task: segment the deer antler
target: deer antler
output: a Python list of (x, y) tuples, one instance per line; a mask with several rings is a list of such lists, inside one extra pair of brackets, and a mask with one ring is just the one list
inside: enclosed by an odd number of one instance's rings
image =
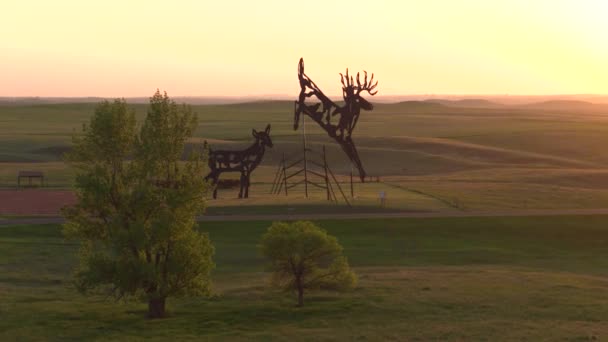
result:
[(360, 74), (361, 73), (357, 73), (356, 78), (356, 87), (355, 84), (355, 78), (349, 74), (347, 69), (345, 75), (340, 73), (344, 93), (348, 89), (353, 89), (358, 96), (362, 91), (366, 91), (372, 96), (377, 94), (377, 91), (372, 91), (377, 87), (378, 83), (377, 80), (374, 84), (374, 76), (373, 72), (370, 79), (368, 81), (368, 73), (364, 70), (364, 79), (361, 83)]
[(377, 80), (375, 84), (373, 83), (374, 79), (374, 75), (372, 72), (372, 75), (368, 83), (368, 75), (366, 71), (364, 71), (364, 75), (365, 73), (363, 84), (361, 84), (360, 79), (359, 72), (357, 75), (357, 94), (359, 94), (363, 91), (368, 91), (369, 94), (373, 96), (373, 95), (377, 94), (378, 91), (373, 92), (373, 90), (377, 87), (378, 83), (378, 81)]
[(341, 72), (340, 74), (341, 78), (341, 82), (343, 86), (344, 89), (353, 87), (352, 76), (349, 77), (349, 72), (347, 67), (346, 72), (346, 73), (344, 76)]

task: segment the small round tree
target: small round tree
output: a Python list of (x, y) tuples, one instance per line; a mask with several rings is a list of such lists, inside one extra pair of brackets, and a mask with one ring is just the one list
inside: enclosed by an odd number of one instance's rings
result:
[(270, 269), (273, 274), (271, 280), (273, 285), (287, 291), (293, 291), (297, 293), (297, 305), (302, 306), (304, 302), (304, 291), (318, 289), (343, 290), (353, 288), (356, 284), (356, 276), (349, 266), (347, 260), (342, 254), (343, 250), (337, 239), (311, 222), (301, 221), (292, 223), (274, 222), (261, 239), (261, 252), (270, 262)]
[(76, 170), (75, 188), (78, 200), (74, 206), (63, 209), (67, 222), (64, 226), (64, 234), (81, 242), (80, 265), (76, 271), (76, 283), (80, 291), (95, 289), (109, 290), (115, 297), (135, 296), (148, 302), (148, 317), (159, 318), (166, 316), (165, 303), (167, 298), (173, 296), (207, 294), (209, 289), (214, 249), (207, 235), (196, 231), (196, 216), (204, 211), (207, 187), (204, 177), (206, 164), (200, 154), (193, 153), (188, 160), (182, 161), (185, 145), (197, 124), (196, 117), (189, 107), (177, 105), (158, 91), (150, 100), (150, 106), (145, 120), (138, 130), (134, 111), (122, 100), (101, 103), (96, 108), (90, 123), (79, 136), (75, 136), (73, 149), (66, 159)]

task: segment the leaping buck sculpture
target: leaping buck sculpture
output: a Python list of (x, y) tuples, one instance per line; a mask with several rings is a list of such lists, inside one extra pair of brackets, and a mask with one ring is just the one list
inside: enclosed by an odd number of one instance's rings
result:
[(239, 198), (248, 198), (251, 174), (260, 163), (264, 155), (266, 146), (272, 148), (273, 144), (269, 134), (271, 126), (268, 124), (264, 131), (258, 132), (253, 128), (252, 134), (255, 139), (254, 143), (246, 149), (238, 151), (224, 150), (213, 150), (209, 147), (209, 164), (210, 172), (205, 179), (212, 182), (214, 186), (213, 199), (217, 198), (217, 185), (221, 174), (227, 172), (240, 172), (240, 185)]
[[(346, 71), (345, 75), (341, 74), (342, 92), (345, 104), (343, 106), (339, 106), (327, 97), (319, 88), (304, 72), (304, 62), (302, 57), (299, 62), (298, 74), (301, 90), (298, 99), (295, 103), (294, 118), (294, 130), (298, 129), (301, 114), (304, 113), (312, 119), (320, 126), (340, 145), (351, 161), (357, 167), (361, 181), (365, 180), (366, 174), (352, 138), (352, 133), (359, 119), (362, 109), (368, 111), (373, 109), (373, 105), (361, 96), (362, 92), (367, 92), (372, 96), (376, 94), (375, 88), (379, 82), (374, 83), (374, 74), (368, 81), (368, 74), (364, 70), (364, 78), (362, 83), (358, 72), (355, 78)], [(315, 96), (317, 101), (307, 104), (306, 100)], [(332, 122), (332, 117), (338, 116), (337, 124)]]

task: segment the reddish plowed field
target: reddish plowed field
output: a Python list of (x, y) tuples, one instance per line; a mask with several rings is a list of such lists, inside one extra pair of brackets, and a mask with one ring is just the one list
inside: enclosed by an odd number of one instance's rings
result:
[(56, 216), (60, 214), (62, 206), (74, 204), (76, 199), (75, 195), (72, 191), (64, 190), (27, 189), (19, 189), (17, 190), (0, 190), (0, 215), (11, 215), (26, 216), (49, 215)]

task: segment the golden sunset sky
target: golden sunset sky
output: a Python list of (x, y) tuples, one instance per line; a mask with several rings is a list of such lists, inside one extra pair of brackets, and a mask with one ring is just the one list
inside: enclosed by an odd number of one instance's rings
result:
[(336, 1), (332, 0), (278, 1), (138, 1), (134, 0), (74, 1), (63, 0), (43, 1), (3, 1), (0, 13), (0, 96), (100, 96), (117, 97), (150, 96), (158, 87), (173, 96), (236, 96), (298, 93), (297, 61), (304, 56), (307, 73), (327, 94), (340, 94), (339, 71), (365, 69), (376, 74), (381, 95), (414, 94), (573, 94), (608, 93), (608, 0), (518, 0)]

